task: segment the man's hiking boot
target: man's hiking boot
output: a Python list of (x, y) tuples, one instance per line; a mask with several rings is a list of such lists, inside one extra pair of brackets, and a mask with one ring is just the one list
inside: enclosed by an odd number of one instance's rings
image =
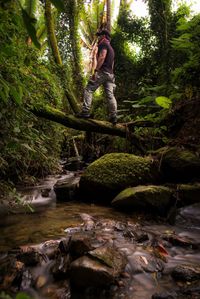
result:
[(91, 118), (91, 115), (89, 113), (85, 112), (81, 112), (77, 114), (76, 113), (76, 117), (86, 119)]
[(117, 123), (117, 116), (113, 116), (109, 118), (109, 122), (110, 122), (114, 125), (118, 124)]

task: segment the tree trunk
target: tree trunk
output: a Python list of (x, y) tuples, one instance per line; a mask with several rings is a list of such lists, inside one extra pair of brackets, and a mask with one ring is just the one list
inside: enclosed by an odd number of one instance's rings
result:
[(107, 28), (110, 33), (111, 31), (111, 0), (107, 0), (106, 2), (107, 8)]
[(51, 11), (51, 4), (50, 0), (45, 0), (45, 13), (47, 28), (48, 37), (50, 45), (55, 62), (59, 67), (58, 72), (60, 76), (61, 82), (64, 89), (65, 95), (74, 113), (78, 113), (80, 109), (79, 108), (76, 100), (72, 95), (66, 86), (67, 86), (66, 81), (66, 77), (67, 77), (64, 69), (58, 47), (54, 27), (54, 23)]
[(89, 132), (94, 132), (98, 133), (111, 135), (115, 136), (119, 136), (124, 138), (128, 138), (131, 140), (132, 144), (134, 144), (140, 152), (144, 153), (144, 151), (143, 147), (141, 143), (142, 139), (140, 139), (134, 134), (128, 131), (127, 127), (124, 125), (119, 125), (121, 124), (115, 125), (115, 126), (108, 122), (104, 121), (97, 120), (91, 119), (84, 119), (78, 118), (72, 115), (67, 115), (60, 111), (56, 109), (49, 106), (45, 106), (47, 107), (38, 108), (34, 108), (31, 112), (35, 114), (37, 116), (50, 120), (63, 125), (66, 127), (72, 128), (77, 130)]
[(58, 47), (57, 42), (57, 41), (54, 28), (54, 23), (53, 18), (51, 12), (51, 4), (50, 0), (46, 0), (45, 3), (45, 14), (47, 26), (47, 30), (50, 44), (52, 51), (53, 56), (56, 63), (57, 64), (61, 66), (62, 64), (62, 62)]
[(82, 97), (84, 91), (83, 74), (81, 67), (81, 56), (80, 43), (80, 39), (78, 31), (78, 25), (80, 21), (80, 6), (81, 4), (74, 0), (69, 0), (69, 5), (70, 9), (68, 17), (69, 23), (69, 29), (70, 39), (72, 54), (72, 69), (74, 81), (74, 86), (75, 84), (74, 91), (75, 93), (78, 98)]

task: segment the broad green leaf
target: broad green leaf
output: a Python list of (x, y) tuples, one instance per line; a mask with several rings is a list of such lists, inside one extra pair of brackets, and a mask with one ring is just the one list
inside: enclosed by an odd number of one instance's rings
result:
[(170, 106), (172, 103), (171, 99), (168, 98), (163, 96), (159, 96), (161, 97), (157, 97), (155, 100), (157, 104), (163, 108), (168, 109), (170, 108)]
[(21, 7), (22, 11), (22, 14), (25, 26), (29, 35), (31, 38), (35, 46), (39, 49), (41, 48), (41, 46), (37, 38), (36, 34), (36, 30), (34, 24), (35, 26), (36, 20), (36, 19), (29, 16), (27, 12), (22, 8)]
[(60, 11), (64, 11), (65, 7), (64, 8), (64, 4), (62, 0), (50, 0), (55, 7)]

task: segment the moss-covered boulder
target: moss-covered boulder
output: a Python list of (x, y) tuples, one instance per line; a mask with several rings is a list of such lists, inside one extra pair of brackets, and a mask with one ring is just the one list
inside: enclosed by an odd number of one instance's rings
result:
[(179, 183), (184, 182), (189, 182), (195, 178), (199, 178), (200, 176), (200, 160), (199, 156), (195, 153), (188, 150), (176, 147), (165, 147), (160, 149), (159, 149), (156, 154), (158, 155), (160, 162), (161, 167), (161, 171), (163, 175), (163, 179), (168, 181), (171, 182), (175, 182)]
[(167, 187), (163, 186), (157, 186), (150, 185), (146, 186), (139, 186), (131, 188), (128, 188), (124, 190), (115, 197), (111, 204), (115, 207), (124, 209), (133, 210), (143, 210), (147, 211), (151, 213), (157, 213), (160, 215), (165, 215), (169, 208), (172, 201), (172, 190)]
[(86, 170), (82, 176), (80, 182), (80, 188), (81, 198), (96, 200), (100, 200), (101, 202), (105, 200), (109, 201), (113, 199), (119, 192), (128, 187), (133, 186), (154, 182), (158, 177), (158, 169), (153, 162), (151, 158), (147, 157), (144, 158), (130, 154), (120, 153), (114, 153), (110, 154), (106, 154), (99, 159), (92, 163)]
[(183, 206), (190, 205), (195, 203), (199, 203), (200, 201), (200, 183), (195, 183), (193, 184), (184, 184), (178, 185), (178, 192), (179, 200), (178, 205), (182, 207)]

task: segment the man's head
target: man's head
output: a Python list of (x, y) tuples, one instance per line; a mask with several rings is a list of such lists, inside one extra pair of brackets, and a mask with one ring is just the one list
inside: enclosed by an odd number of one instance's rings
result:
[(109, 41), (111, 37), (109, 31), (106, 29), (104, 29), (100, 31), (95, 34), (101, 39), (103, 37), (107, 38)]

